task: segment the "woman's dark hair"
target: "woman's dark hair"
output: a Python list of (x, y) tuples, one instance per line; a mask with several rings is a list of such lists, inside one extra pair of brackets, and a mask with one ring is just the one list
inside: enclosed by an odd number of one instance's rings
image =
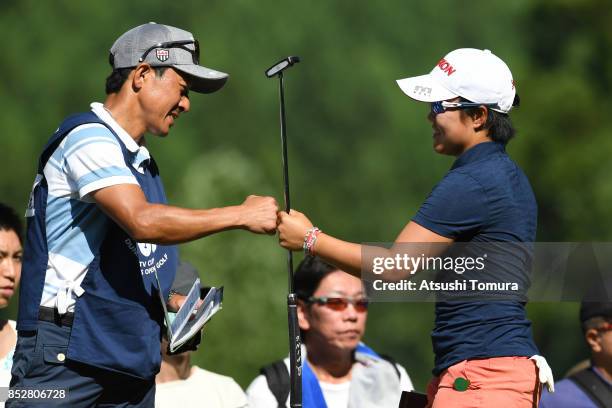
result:
[(294, 276), (294, 286), (297, 297), (302, 300), (307, 300), (313, 295), (323, 278), (332, 272), (338, 270), (338, 268), (329, 264), (316, 256), (306, 256), (298, 266)]
[(15, 232), (19, 239), (20, 243), (23, 243), (22, 230), (22, 224), (21, 220), (14, 210), (10, 207), (4, 204), (0, 203), (0, 230), (11, 230)]
[[(130, 67), (126, 68), (120, 68), (116, 69), (114, 68), (110, 75), (106, 79), (106, 83), (105, 90), (107, 95), (113, 93), (117, 93), (121, 88), (129, 76), (134, 67)], [(169, 67), (152, 67), (155, 72), (157, 77), (162, 77), (165, 71)]]
[[(481, 128), (488, 130), (488, 136), (495, 142), (505, 145), (515, 136), (516, 132), (509, 115), (495, 111), (491, 109), (488, 109), (487, 121)], [(482, 111), (480, 107), (475, 107), (462, 110), (461, 114), (464, 114), (474, 118), (480, 115)], [(517, 94), (514, 100), (513, 106), (518, 106), (520, 102), (520, 99)], [(461, 98), (460, 102), (472, 102), (466, 99)]]

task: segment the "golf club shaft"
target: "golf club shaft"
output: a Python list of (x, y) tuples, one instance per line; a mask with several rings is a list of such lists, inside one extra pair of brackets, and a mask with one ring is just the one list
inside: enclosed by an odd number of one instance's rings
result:
[(287, 298), (288, 310), (289, 341), (290, 349), (289, 355), (291, 371), (290, 372), (290, 408), (302, 407), (302, 369), (300, 332), (297, 315), (297, 303), (296, 294), (290, 293)]
[[(291, 207), (290, 204), (289, 176), (288, 169), (288, 161), (287, 146), (286, 127), (285, 106), (284, 97), (284, 85), (282, 72), (279, 73), (280, 110), (281, 134), (282, 157), (284, 192), (284, 197), (285, 211), (289, 212)], [(288, 250), (288, 269), (289, 273), (288, 282), (288, 288), (290, 294), (294, 292), (293, 283), (293, 262), (292, 251)]]
[[(294, 293), (293, 276), (293, 262), (292, 251), (288, 250), (287, 260), (288, 274), (288, 283), (289, 293), (287, 298), (288, 310), (289, 342), (290, 374), (290, 407), (295, 408), (302, 407), (302, 372), (301, 349), (301, 341), (297, 316), (297, 299)], [(279, 71), (280, 114), (282, 157), (284, 188), (285, 211), (290, 212), (290, 199), (289, 180), (285, 110), (283, 74)]]

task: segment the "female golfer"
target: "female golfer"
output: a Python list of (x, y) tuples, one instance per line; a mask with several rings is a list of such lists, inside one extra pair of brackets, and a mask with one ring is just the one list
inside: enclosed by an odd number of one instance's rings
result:
[[(537, 204), (527, 177), (506, 153), (505, 146), (515, 133), (508, 113), (518, 100), (512, 75), (506, 64), (488, 50), (458, 49), (443, 57), (429, 74), (396, 81), (403, 92), (414, 100), (431, 103), (428, 117), (433, 129), (433, 148), (437, 153), (455, 156), (456, 160), (450, 170), (436, 186), (396, 239), (395, 243), (439, 243), (448, 245), (454, 242), (534, 242), (537, 223)], [(438, 301), (432, 339), (435, 355), (434, 377), (428, 387), (429, 407), (532, 407), (537, 405), (541, 386), (538, 380), (538, 367), (541, 382), (553, 383), (549, 367), (540, 356), (532, 338), (530, 322), (526, 317), (523, 301)], [(321, 258), (360, 278), (362, 263), (362, 245), (342, 241), (316, 229), (305, 215), (291, 209), (290, 214), (281, 211), (279, 218), (280, 245), (291, 250), (302, 249)], [(526, 275), (529, 271), (518, 267), (528, 262), (507, 265), (512, 276)], [(394, 247), (388, 250), (377, 248), (379, 254), (383, 251), (392, 259), (398, 250)]]

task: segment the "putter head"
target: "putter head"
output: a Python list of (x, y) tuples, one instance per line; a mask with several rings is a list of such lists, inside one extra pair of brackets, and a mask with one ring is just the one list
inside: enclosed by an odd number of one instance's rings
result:
[(271, 67), (265, 71), (265, 75), (269, 78), (271, 78), (275, 76), (296, 63), (300, 62), (300, 57), (296, 56), (288, 56), (275, 64)]

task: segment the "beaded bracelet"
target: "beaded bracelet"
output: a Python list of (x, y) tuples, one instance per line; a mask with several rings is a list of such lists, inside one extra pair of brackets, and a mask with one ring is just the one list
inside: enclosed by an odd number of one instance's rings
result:
[(318, 227), (313, 227), (308, 230), (304, 238), (303, 249), (305, 254), (314, 256), (314, 246), (316, 242), (318, 235), (321, 231)]
[(167, 303), (169, 303), (172, 298), (175, 294), (178, 294), (178, 292), (177, 292), (173, 289), (171, 289), (168, 296), (166, 304)]

